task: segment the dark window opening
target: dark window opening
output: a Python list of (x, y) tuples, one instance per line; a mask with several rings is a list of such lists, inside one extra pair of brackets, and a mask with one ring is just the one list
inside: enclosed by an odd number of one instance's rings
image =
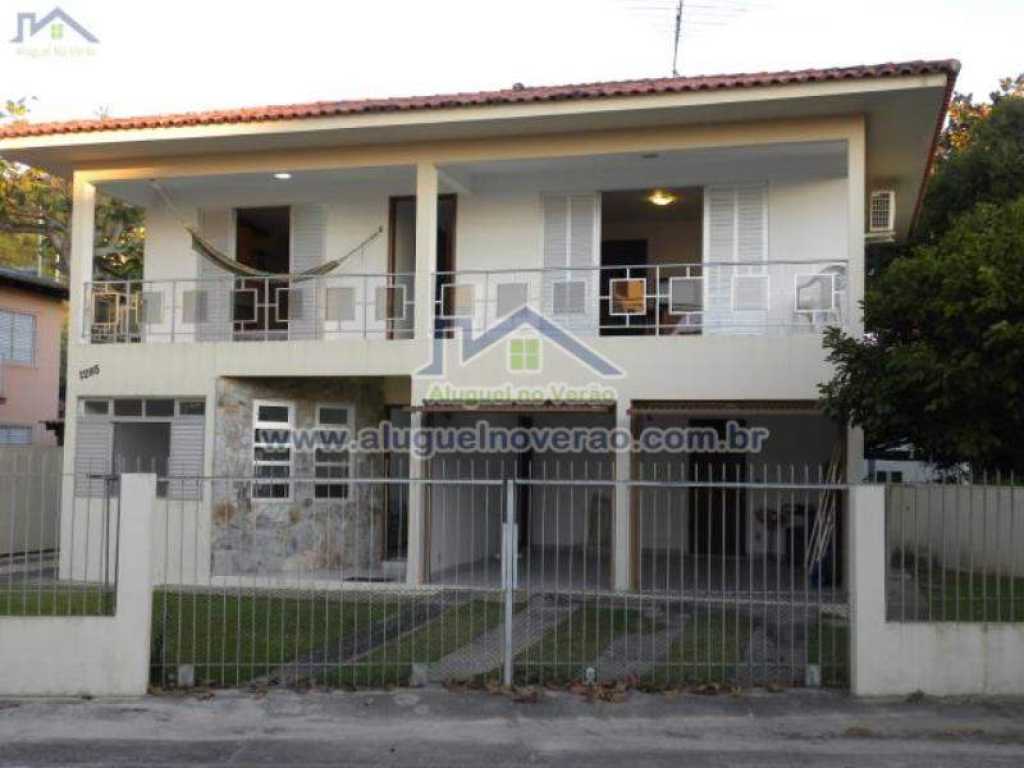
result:
[[(236, 236), (235, 257), (238, 262), (267, 273), (288, 274), (290, 270), (290, 207), (241, 208), (236, 210)], [(239, 278), (236, 282), (233, 306), (234, 329), (236, 338), (273, 339), (287, 339), (289, 281), (272, 278)]]

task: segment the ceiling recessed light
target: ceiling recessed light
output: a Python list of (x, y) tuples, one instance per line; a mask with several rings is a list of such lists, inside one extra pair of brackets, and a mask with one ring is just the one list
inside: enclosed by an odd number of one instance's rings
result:
[(678, 200), (678, 196), (667, 190), (661, 189), (654, 189), (649, 194), (646, 199), (651, 203), (657, 206), (666, 206), (674, 203)]
[(278, 180), (286, 180), (291, 179), (292, 176), (291, 173), (285, 172), (278, 172), (273, 174), (273, 177)]

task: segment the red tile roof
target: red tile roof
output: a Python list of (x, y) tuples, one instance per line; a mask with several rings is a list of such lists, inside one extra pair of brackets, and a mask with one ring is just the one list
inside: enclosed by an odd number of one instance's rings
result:
[(351, 115), (494, 105), (506, 105), (722, 90), (848, 80), (872, 79), (919, 75), (944, 74), (952, 81), (961, 67), (958, 61), (951, 59), (853, 66), (838, 68), (723, 75), (710, 75), (533, 87), (518, 86), (500, 90), (425, 96), (319, 102), (173, 114), (41, 123), (13, 123), (0, 129), (0, 139), (8, 138), (118, 130), (165, 128), (317, 118)]

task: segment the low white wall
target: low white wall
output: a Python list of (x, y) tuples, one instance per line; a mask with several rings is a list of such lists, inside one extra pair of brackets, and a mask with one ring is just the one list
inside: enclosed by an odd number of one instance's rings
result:
[(0, 617), (0, 695), (18, 696), (35, 695), (71, 695), (116, 696), (143, 695), (147, 690), (149, 675), (152, 594), (150, 576), (151, 519), (156, 476), (128, 474), (121, 478), (121, 503), (126, 513), (121, 516), (120, 535), (123, 556), (119, 560), (115, 617)]
[(1024, 694), (1024, 624), (899, 623), (886, 621), (885, 540), (885, 488), (881, 486), (860, 486), (851, 489), (850, 539), (851, 569), (851, 688), (856, 695), (901, 695), (919, 690), (934, 695), (995, 694)]

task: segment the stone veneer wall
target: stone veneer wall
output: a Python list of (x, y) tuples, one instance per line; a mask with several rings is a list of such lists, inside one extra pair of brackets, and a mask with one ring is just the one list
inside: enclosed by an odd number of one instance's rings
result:
[[(313, 482), (295, 482), (289, 501), (251, 499), (248, 483), (225, 481), (215, 483), (212, 513), (212, 546), (214, 575), (271, 575), (298, 571), (311, 577), (380, 578), (385, 501), (384, 486), (361, 484), (350, 486), (348, 499), (315, 499)], [(213, 465), (216, 478), (248, 478), (252, 476), (253, 406), (258, 399), (282, 400), (295, 403), (295, 428), (310, 429), (316, 427), (316, 403), (351, 403), (355, 408), (355, 429), (372, 426), (387, 418), (387, 409), (379, 383), (313, 379), (270, 379), (264, 380), (224, 378), (218, 380)], [(355, 453), (352, 457), (355, 477), (381, 476), (382, 457)], [(313, 452), (293, 451), (293, 478), (310, 481), (314, 476)]]

